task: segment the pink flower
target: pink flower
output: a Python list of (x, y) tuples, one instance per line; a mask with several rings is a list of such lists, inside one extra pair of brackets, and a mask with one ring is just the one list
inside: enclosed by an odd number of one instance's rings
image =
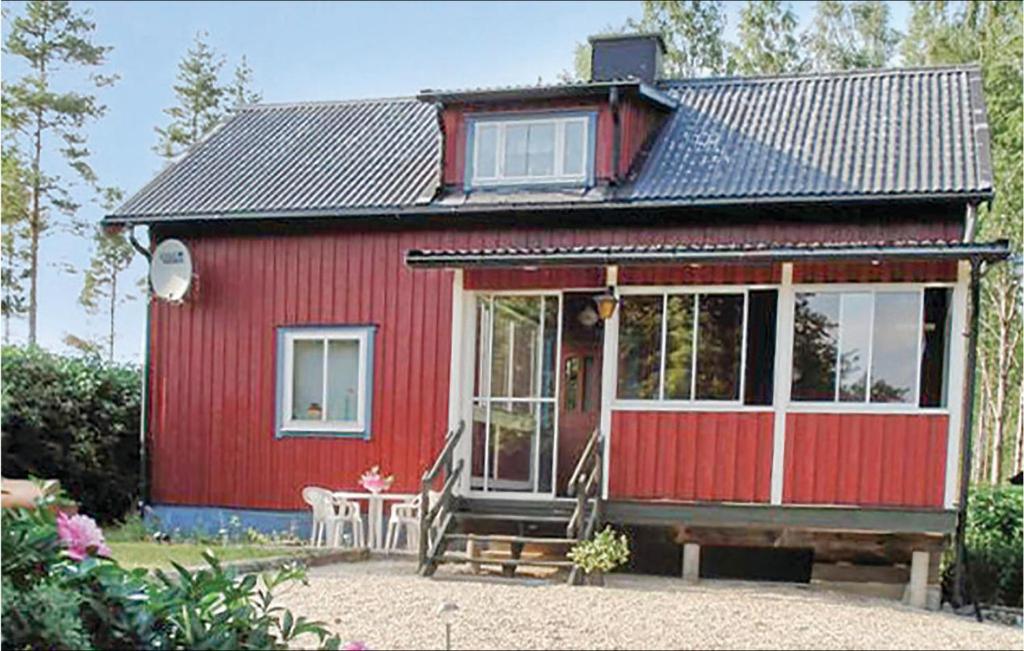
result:
[(365, 489), (373, 493), (379, 493), (389, 489), (394, 480), (394, 476), (383, 477), (380, 475), (379, 466), (373, 466), (370, 470), (364, 473), (360, 478), (359, 483)]
[(345, 645), (341, 647), (342, 651), (369, 651), (369, 647), (364, 642), (360, 641), (348, 641)]
[(60, 539), (67, 549), (68, 555), (76, 561), (80, 561), (88, 556), (90, 552), (101, 556), (109, 556), (111, 552), (104, 539), (102, 531), (91, 517), (83, 515), (75, 515), (70, 517), (61, 511), (57, 518), (57, 531)]

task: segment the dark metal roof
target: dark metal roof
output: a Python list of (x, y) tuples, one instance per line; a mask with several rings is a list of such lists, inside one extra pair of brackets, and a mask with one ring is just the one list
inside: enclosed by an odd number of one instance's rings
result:
[(421, 91), (417, 97), (424, 101), (447, 103), (461, 103), (470, 102), (477, 103), (551, 99), (579, 97), (606, 96), (613, 86), (626, 93), (631, 93), (663, 109), (675, 109), (676, 101), (661, 89), (637, 79), (624, 79), (611, 81), (597, 81), (550, 85), (486, 87), (479, 88), (444, 90), (426, 89)]
[(988, 157), (988, 130), (980, 88), (980, 70), (976, 67), (949, 67), (750, 78), (712, 79), (669, 82), (665, 91), (679, 102), (634, 183), (623, 196), (629, 200), (684, 199), (691, 202), (720, 198), (878, 196), (939, 193), (992, 194), (991, 164)]
[(409, 266), (426, 268), (458, 267), (584, 266), (629, 264), (758, 263), (805, 261), (868, 260), (961, 260), (974, 259), (990, 261), (1003, 260), (1010, 254), (1007, 240), (981, 243), (933, 240), (929, 241), (862, 242), (812, 242), (784, 243), (766, 242), (735, 244), (701, 243), (646, 245), (600, 245), (561, 247), (421, 250), (415, 249), (407, 251), (406, 262)]
[(119, 221), (134, 217), (200, 217), (255, 211), (268, 216), (288, 212), (407, 207), (429, 202), (438, 186), (440, 171), (440, 132), (434, 108), (412, 98), (363, 101), (266, 105), (244, 108), (164, 171), (117, 210), (109, 221)]
[(993, 196), (988, 132), (978, 67), (948, 67), (770, 77), (668, 81), (655, 88), (633, 80), (610, 82), (425, 94), (422, 99), (489, 96), (494, 99), (527, 98), (548, 93), (600, 93), (614, 85), (647, 92), (675, 105), (639, 171), (622, 186), (585, 194), (568, 192), (555, 201), (550, 192), (519, 192), (492, 202), (440, 196), (441, 135), (435, 106), (415, 98), (245, 107), (106, 218), (109, 224), (171, 221), (465, 213), (536, 210), (667, 208), (689, 206), (921, 200), (979, 201)]

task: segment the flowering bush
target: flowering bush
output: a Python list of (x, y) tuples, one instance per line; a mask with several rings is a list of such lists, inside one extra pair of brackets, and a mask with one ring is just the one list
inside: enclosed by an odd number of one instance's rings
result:
[(567, 555), (574, 564), (588, 575), (595, 572), (608, 572), (628, 562), (630, 553), (627, 538), (623, 533), (617, 537), (614, 530), (609, 526), (590, 540), (585, 540), (575, 545)]
[(145, 569), (127, 570), (111, 559), (100, 528), (87, 516), (55, 515), (48, 502), (35, 509), (4, 509), (0, 530), (2, 577), (0, 628), (4, 648), (85, 649), (89, 648), (220, 649), (287, 649), (299, 636), (305, 636), (304, 647), (315, 641), (321, 648), (338, 649), (342, 642), (318, 622), (309, 621), (273, 604), (273, 590), (288, 582), (305, 579), (304, 570), (295, 565), (261, 575), (237, 576), (222, 567), (212, 553), (203, 554), (209, 568), (192, 572), (176, 564), (171, 575), (158, 571), (150, 575)]

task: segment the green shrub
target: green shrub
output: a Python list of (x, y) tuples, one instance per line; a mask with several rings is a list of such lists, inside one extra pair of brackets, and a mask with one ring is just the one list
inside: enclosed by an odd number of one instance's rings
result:
[(16, 478), (40, 477), (59, 479), (64, 489), (83, 509), (105, 524), (124, 516), (136, 503), (140, 470), (139, 435), (141, 386), (139, 369), (132, 365), (107, 364), (96, 357), (77, 357), (56, 355), (35, 347), (3, 347), (2, 354), (2, 464), (5, 477)]
[(4, 509), (0, 530), (2, 575), (2, 610), (0, 614), (1, 643), (5, 648), (34, 649), (119, 649), (142, 648), (173, 649), (286, 649), (300, 636), (308, 636), (303, 645), (315, 642), (322, 648), (338, 648), (341, 640), (319, 623), (308, 621), (274, 604), (273, 591), (287, 581), (304, 580), (304, 569), (293, 565), (274, 572), (237, 576), (222, 567), (210, 551), (204, 555), (209, 568), (192, 572), (176, 564), (174, 575), (121, 568), (116, 561), (95, 555), (102, 544), (89, 547), (90, 553), (80, 560), (71, 557), (72, 546), (59, 535), (55, 515), (49, 507), (34, 509)]
[(1022, 566), (1024, 562), (1024, 494), (1021, 487), (1015, 486), (994, 487), (980, 486), (972, 489), (969, 501), (966, 534), (970, 571), (977, 598), (984, 603), (1009, 605), (1019, 607), (1022, 603)]
[(587, 574), (598, 572), (608, 572), (628, 562), (630, 555), (627, 537), (623, 534), (616, 537), (615, 531), (609, 525), (592, 539), (583, 541), (575, 545), (569, 552), (567, 556), (575, 565)]

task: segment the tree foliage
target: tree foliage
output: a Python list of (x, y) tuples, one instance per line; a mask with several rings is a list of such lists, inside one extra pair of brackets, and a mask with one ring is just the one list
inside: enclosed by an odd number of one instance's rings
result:
[(134, 505), (137, 497), (140, 458), (138, 439), (140, 412), (141, 379), (138, 367), (103, 363), (98, 357), (59, 356), (30, 345), (26, 348), (4, 347), (0, 360), (2, 375), (2, 465), (5, 477), (19, 478), (34, 477), (59, 479), (66, 490), (87, 511), (106, 522), (120, 518)]
[(104, 64), (110, 47), (94, 44), (95, 24), (89, 20), (87, 10), (80, 11), (65, 1), (32, 0), (26, 4), (23, 12), (12, 20), (4, 46), (4, 53), (21, 61), (28, 70), (23, 76), (3, 86), (5, 129), (10, 129), (20, 151), (25, 152), (29, 203), (25, 224), (26, 236), (12, 240), (11, 247), (25, 240), (28, 288), (27, 306), (29, 343), (35, 343), (38, 311), (39, 242), (49, 227), (54, 211), (74, 217), (79, 207), (70, 192), (70, 182), (44, 161), (54, 159), (43, 155), (53, 148), (68, 169), (79, 179), (94, 187), (97, 178), (88, 161), (90, 153), (85, 130), (88, 124), (102, 116), (107, 111), (94, 94), (69, 89), (83, 85), (67, 81), (68, 87), (61, 87), (56, 79), (69, 80), (65, 73), (70, 69), (88, 72), (86, 87), (98, 88), (114, 83), (116, 77), (102, 75), (94, 71)]
[(765, 0), (757, 2), (746, 2), (740, 11), (737, 29), (738, 43), (729, 46), (729, 66), (731, 71), (742, 75), (779, 74), (800, 71), (804, 66), (797, 29), (798, 21), (791, 5), (777, 0)]
[(809, 63), (814, 70), (827, 71), (884, 67), (891, 63), (901, 37), (900, 33), (891, 26), (890, 8), (887, 3), (864, 0), (849, 2), (838, 0), (818, 0), (811, 26), (804, 32), (804, 45)]
[(666, 39), (666, 51), (663, 63), (665, 74), (670, 77), (688, 77), (720, 74), (726, 71), (726, 53), (724, 39), (725, 17), (722, 4), (719, 0), (644, 0), (643, 13), (639, 22), (629, 25), (639, 31), (661, 33)]
[(166, 126), (156, 128), (159, 138), (155, 151), (162, 156), (169, 159), (177, 157), (215, 128), (231, 108), (260, 101), (261, 95), (253, 89), (253, 73), (244, 55), (235, 69), (232, 78), (226, 82), (221, 79), (226, 59), (208, 44), (209, 35), (205, 32), (198, 32), (193, 44), (179, 63), (177, 81), (173, 87), (177, 104), (163, 110), (170, 120)]

